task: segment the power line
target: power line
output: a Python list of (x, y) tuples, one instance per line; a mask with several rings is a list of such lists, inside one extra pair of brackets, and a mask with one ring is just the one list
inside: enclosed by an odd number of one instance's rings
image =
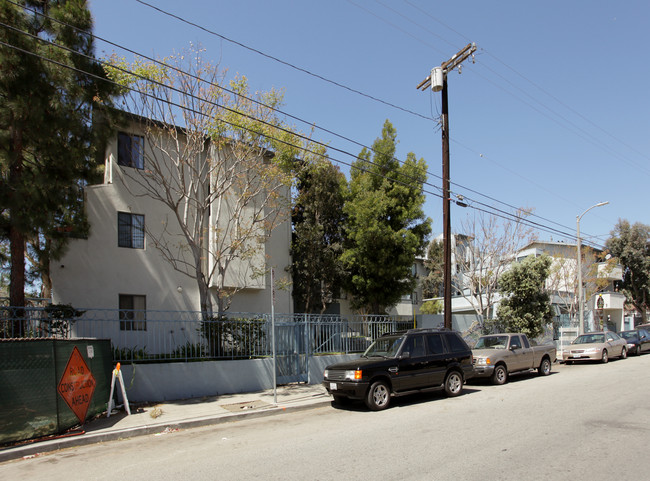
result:
[[(54, 61), (53, 60), (16, 47), (2, 42), (2, 44), (8, 47), (17, 49), (25, 53), (38, 56), (44, 60), (52, 62), (66, 68), (70, 68), (84, 74), (90, 75), (101, 80), (106, 81), (108, 80), (97, 76), (93, 74), (76, 69), (64, 64)], [(486, 213), (500, 217), (506, 218), (510, 220), (518, 220), (516, 216), (488, 205), (479, 202), (479, 204), (483, 205), (488, 208), (495, 210), (501, 214), (495, 214), (494, 212), (490, 212), (483, 209), (476, 208), (476, 209)], [(539, 223), (530, 222), (531, 226), (534, 226), (539, 229), (545, 231), (559, 234), (568, 237), (572, 237), (572, 234), (568, 234), (564, 232), (557, 229), (550, 228)], [(326, 157), (325, 155), (311, 151), (307, 149), (297, 146), (293, 145), (293, 146), (302, 150), (306, 152), (311, 152), (312, 154), (319, 155)], [(351, 164), (343, 161), (339, 159), (331, 159), (338, 163), (352, 167), (355, 167)], [(354, 155), (341, 149), (333, 149), (350, 156), (355, 157)], [(438, 197), (442, 197), (439, 194), (423, 189), (423, 192), (431, 194)], [(311, 142), (328, 147), (324, 144), (317, 142), (302, 136), (302, 138)], [(122, 69), (127, 73), (137, 77), (138, 75), (130, 71)], [(440, 187), (425, 182), (422, 184), (431, 185), (437, 189), (440, 189)], [(275, 138), (274, 140), (284, 143), (288, 145), (292, 145)], [(394, 181), (399, 182), (405, 185), (409, 185), (394, 179), (388, 179)], [(3, 26), (17, 30), (13, 27), (3, 24)], [(57, 47), (62, 48), (61, 46), (48, 42), (52, 45)], [(32, 35), (25, 32), (18, 30), (20, 32), (27, 35)], [(243, 127), (230, 123), (232, 125), (243, 129)], [(226, 107), (218, 105), (216, 106), (230, 110)], [(36, 37), (37, 38), (42, 41), (47, 42), (46, 40)], [(148, 81), (152, 80), (141, 77), (142, 79)], [(171, 88), (168, 86), (164, 85), (162, 86), (166, 88)], [(81, 53), (72, 51), (75, 53), (82, 55)], [(239, 112), (234, 112), (240, 115), (242, 114)], [(409, 180), (418, 180), (412, 178)], [(179, 108), (181, 106), (176, 104)], [(296, 134), (293, 131), (292, 134)], [(480, 195), (484, 195), (479, 193), (478, 193)], [(165, 100), (161, 99), (157, 99), (160, 100)], [(372, 164), (372, 162), (368, 162)], [(385, 178), (385, 176), (381, 176)], [(112, 67), (116, 68), (115, 66)]]
[(268, 54), (239, 42), (186, 19), (170, 12), (150, 4), (142, 0), (134, 0), (137, 2), (175, 19), (199, 29), (211, 35), (213, 35), (247, 50), (258, 54), (296, 70), (323, 81), (357, 94), (390, 107), (416, 116), (426, 120), (434, 120), (419, 113), (418, 113), (365, 93), (336, 81), (332, 80), (286, 61)]
[[(337, 83), (319, 75), (316, 75), (307, 70), (289, 63), (248, 46), (240, 42), (235, 41), (220, 34), (165, 10), (154, 6), (142, 0), (136, 0), (137, 2), (147, 6), (180, 21), (235, 44), (241, 47), (259, 54), (283, 64), (291, 67), (325, 81), (347, 89), (363, 96), (380, 102), (385, 104), (387, 103), (362, 92), (358, 91)], [(471, 191), (474, 193), (511, 207), (510, 205), (455, 182), (451, 182), (451, 184), (463, 189)], [(319, 127), (322, 130), (343, 139), (374, 151), (373, 149), (362, 144), (323, 128)], [(372, 14), (373, 13), (349, 0), (351, 3), (365, 11)], [(432, 117), (425, 117), (419, 114), (414, 114), (427, 120), (436, 120)], [(441, 176), (427, 171), (428, 175), (441, 179)], [(398, 107), (399, 109), (409, 113), (415, 113), (404, 108)], [(550, 221), (565, 228), (567, 227), (561, 224)], [(296, 119), (303, 122), (307, 122), (298, 118)], [(410, 35), (407, 31), (403, 33)], [(390, 24), (397, 28), (395, 24)], [(537, 216), (535, 213), (531, 215)]]
[[(488, 211), (484, 209), (472, 206), (467, 207), (511, 221), (517, 221), (546, 232), (559, 234), (566, 237), (571, 237), (573, 235), (544, 225), (519, 218), (515, 215), (502, 211), (497, 213)], [(112, 84), (119, 85), (118, 83), (93, 74), (41, 55), (7, 43), (0, 40), (0, 45), (31, 55), (64, 68), (78, 72)], [(326, 158), (333, 160), (333, 161), (353, 168), (352, 164), (339, 159), (333, 158), (319, 152), (315, 152), (300, 146), (295, 145), (279, 139), (264, 135), (265, 137), (270, 138), (286, 145)], [(163, 101), (174, 107), (185, 108), (191, 112), (200, 115), (205, 115), (204, 113), (191, 109), (170, 101), (166, 99), (162, 99), (150, 93), (142, 93), (145, 95), (156, 100)], [(408, 186), (410, 185), (397, 179), (392, 179), (375, 172), (371, 172), (372, 174), (393, 182)], [(224, 121), (224, 123), (246, 130), (250, 130), (245, 127), (231, 122)], [(442, 198), (441, 195), (423, 188), (422, 192)], [(129, 89), (141, 93), (133, 88), (127, 87)], [(47, 40), (41, 39), (42, 41), (50, 43)], [(132, 75), (139, 76), (133, 72)], [(373, 164), (370, 160), (366, 162)], [(0, 24), (6, 27), (6, 24)]]
[[(549, 113), (546, 113), (515, 94), (510, 90), (504, 88), (489, 77), (481, 74), (472, 68), (473, 73), (520, 101), (551, 121), (565, 128), (571, 128), (574, 134), (591, 144), (601, 149), (607, 153), (650, 175), (650, 171), (644, 164), (640, 164), (622, 155), (601, 142), (599, 138), (590, 133), (565, 117), (550, 109), (546, 104), (515, 84), (485, 63), (481, 62), (482, 66), (539, 105)], [(614, 136), (608, 131), (599, 126), (582, 114), (565, 103), (484, 48), (480, 48), (482, 52), (487, 54), (553, 100), (583, 120), (645, 159), (650, 159), (648, 155), (639, 151), (622, 140)], [(466, 41), (470, 41), (466, 36), (431, 14), (408, 0), (403, 0), (407, 4), (461, 37)], [(401, 13), (399, 15), (438, 39), (443, 37)], [(425, 41), (409, 32), (409, 36), (416, 39), (428, 46)], [(380, 0), (375, 1), (394, 12), (395, 10), (383, 4)], [(381, 19), (388, 24), (394, 26), (389, 20)], [(566, 122), (564, 126), (560, 121)]]
[[(231, 90), (226, 87), (209, 82), (199, 77), (167, 63), (158, 60), (139, 53), (116, 43), (77, 28), (59, 20), (48, 16), (40, 12), (29, 10), (34, 13), (47, 18), (60, 24), (73, 28), (94, 38), (148, 60), (164, 67), (169, 68), (177, 72), (216, 87), (277, 112), (316, 128), (361, 147), (377, 153), (374, 149), (354, 140), (317, 125), (311, 124), (306, 120), (265, 104), (242, 94)], [(451, 182), (451, 184), (512, 208), (517, 210), (518, 208), (455, 182)], [(355, 155), (343, 150), (320, 144), (331, 149), (339, 151), (350, 156), (355, 157)], [(564, 228), (569, 228), (563, 225), (536, 215), (537, 214), (531, 214), (535, 216)], [(425, 174), (431, 176), (441, 179), (440, 175), (426, 171)], [(436, 185), (425, 182), (425, 184), (430, 185), (439, 190), (443, 190)], [(397, 162), (404, 163), (400, 159), (394, 158)], [(106, 62), (92, 58), (101, 63), (106, 64)], [(8, 0), (11, 3), (18, 6), (14, 1)], [(72, 53), (80, 53), (67, 49)], [(492, 208), (486, 204), (482, 205)], [(468, 197), (467, 200), (474, 200)], [(25, 34), (28, 33), (17, 30)], [(125, 73), (131, 73), (126, 70)]]

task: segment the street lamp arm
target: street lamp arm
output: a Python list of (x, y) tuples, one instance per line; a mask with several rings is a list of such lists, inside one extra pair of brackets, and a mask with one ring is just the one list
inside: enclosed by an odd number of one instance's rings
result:
[(609, 204), (608, 200), (604, 202), (601, 202), (594, 205), (590, 207), (581, 214), (582, 215), (577, 216), (577, 219), (579, 223), (579, 221), (587, 212), (596, 207), (598, 207), (603, 206)]

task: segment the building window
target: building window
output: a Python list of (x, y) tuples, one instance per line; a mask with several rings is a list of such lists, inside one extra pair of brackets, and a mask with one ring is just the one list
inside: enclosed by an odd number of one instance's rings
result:
[(135, 167), (133, 168), (144, 169), (144, 137), (120, 132), (118, 134), (118, 164), (122, 166)]
[(121, 247), (144, 249), (144, 215), (126, 213), (122, 212), (118, 212), (118, 246)]
[(119, 294), (119, 310), (120, 330), (125, 331), (146, 331), (146, 296), (140, 295), (131, 295)]

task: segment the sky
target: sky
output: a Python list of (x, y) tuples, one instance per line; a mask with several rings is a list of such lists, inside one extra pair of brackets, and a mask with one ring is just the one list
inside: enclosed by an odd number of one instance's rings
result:
[[(602, 247), (619, 219), (650, 224), (647, 188), (650, 183), (650, 105), (647, 42), (650, 29), (650, 5), (647, 1), (553, 0), (544, 2), (468, 0), (461, 2), (434, 0), (240, 0), (236, 1), (174, 0), (145, 0), (151, 5), (185, 20), (176, 19), (137, 0), (89, 0), (95, 23), (97, 56), (104, 57), (114, 53), (132, 60), (133, 55), (101, 40), (106, 40), (148, 56), (163, 57), (198, 44), (205, 49), (204, 58), (228, 70), (228, 76), (246, 75), (253, 90), (283, 89), (285, 93), (283, 111), (304, 121), (288, 120), (304, 133), (316, 126), (312, 137), (346, 153), (330, 151), (331, 160), (345, 173), (363, 145), (372, 146), (387, 118), (396, 127), (399, 143), (396, 157), (403, 161), (411, 151), (428, 163), (425, 212), (433, 221), (433, 233), (442, 233), (442, 202), (439, 196), (442, 183), (442, 143), (438, 120), (441, 110), (441, 93), (415, 89), (430, 72), (469, 43), (476, 43), (475, 63), (465, 60), (460, 76), (456, 70), (448, 74), (451, 196), (462, 195), (469, 208), (451, 204), (452, 230), (458, 232), (488, 205), (511, 214), (518, 208), (534, 209), (530, 219), (540, 225), (539, 240), (575, 242), (576, 217), (581, 215), (580, 228), (584, 242)], [(607, 205), (583, 212), (601, 201)]]

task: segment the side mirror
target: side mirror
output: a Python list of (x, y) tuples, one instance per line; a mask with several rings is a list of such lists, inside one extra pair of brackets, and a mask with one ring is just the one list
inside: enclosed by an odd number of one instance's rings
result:
[(403, 351), (400, 357), (402, 359), (407, 359), (411, 357), (409, 350), (404, 352)]

